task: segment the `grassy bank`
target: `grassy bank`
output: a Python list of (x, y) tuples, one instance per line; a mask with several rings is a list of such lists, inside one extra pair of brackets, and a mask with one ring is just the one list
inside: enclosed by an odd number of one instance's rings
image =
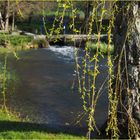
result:
[[(91, 51), (96, 52), (98, 44), (99, 43), (95, 42), (97, 43), (93, 42), (90, 41), (86, 43), (86, 47)], [(108, 44), (104, 43), (105, 42), (100, 42), (99, 51), (104, 54), (107, 54), (108, 52)], [(110, 52), (112, 55), (114, 51), (114, 47), (111, 43), (110, 48)]]
[[(66, 130), (62, 129), (58, 130), (53, 128), (50, 128), (50, 126), (42, 124), (33, 123), (28, 119), (24, 119), (20, 117), (20, 114), (14, 113), (10, 113), (13, 111), (6, 111), (2, 109), (1, 108), (3, 107), (0, 107), (0, 139), (51, 139), (77, 139), (81, 140), (82, 139), (86, 139), (82, 136), (80, 136), (75, 133), (74, 134), (69, 131), (66, 131), (68, 130), (66, 127)], [(4, 82), (5, 84), (0, 87), (0, 91), (1, 95), (0, 98), (0, 102), (4, 103), (3, 102), (4, 98), (3, 100), (2, 94), (3, 90), (7, 90), (6, 91), (10, 89), (12, 91), (8, 91), (10, 92), (13, 91), (11, 87), (8, 88), (8, 84), (9, 85), (7, 82), (13, 81), (13, 80), (11, 76), (10, 77), (11, 73), (7, 72), (6, 77), (7, 80)], [(3, 68), (0, 72), (0, 83), (2, 83), (3, 83), (4, 79), (3, 81), (4, 75)], [(6, 93), (7, 95), (7, 92)]]
[[(51, 139), (78, 139), (80, 140), (85, 138), (83, 136), (79, 136), (69, 133), (63, 132), (65, 131), (51, 129), (47, 126), (29, 122), (29, 120), (24, 120), (20, 118), (20, 115), (18, 115), (15, 113), (11, 113), (11, 111), (6, 111), (0, 108), (0, 139)], [(10, 46), (9, 44), (4, 48), (2, 45), (0, 48), (0, 54), (5, 53), (5, 54), (10, 53), (14, 53), (15, 51), (23, 49), (23, 48), (18, 45), (23, 45), (24, 43), (28, 43), (31, 41), (30, 38), (28, 38), (24, 36), (16, 35), (18, 36), (12, 36), (8, 34), (2, 34), (4, 35), (0, 35), (0, 39), (4, 41), (3, 43), (10, 43)], [(7, 59), (4, 60), (6, 61), (2, 60), (6, 63), (0, 63), (0, 91), (1, 95), (0, 98), (0, 102), (4, 103), (3, 102), (4, 98), (1, 96), (6, 96), (4, 95), (8, 92), (5, 92), (10, 89), (12, 92), (11, 88), (8, 83), (11, 81), (13, 83), (14, 83), (13, 78), (16, 79), (13, 77), (11, 77), (13, 74), (7, 70)]]
[(6, 33), (0, 33), (0, 54), (9, 53), (15, 53), (17, 51), (22, 50), (29, 49), (30, 46), (29, 46), (31, 43), (33, 39), (33, 38), (28, 36), (22, 35), (13, 35)]
[(82, 139), (86, 139), (82, 136), (76, 136), (71, 134), (63, 133), (51, 130), (40, 125), (27, 122), (21, 120), (17, 115), (13, 115), (12, 113), (6, 112), (1, 109), (0, 110), (0, 139), (77, 139), (81, 140)]
[(41, 48), (48, 47), (48, 42), (45, 40), (41, 38), (35, 39), (33, 37), (25, 35), (19, 35), (21, 34), (14, 35), (6, 33), (0, 33), (0, 54), (7, 53), (15, 53), (17, 51), (25, 50), (35, 48)]
[(18, 46), (22, 46), (27, 44), (32, 41), (33, 38), (29, 36), (21, 35), (15, 35), (2, 33), (0, 35), (0, 47), (7, 47), (5, 46), (9, 44), (15, 47)]

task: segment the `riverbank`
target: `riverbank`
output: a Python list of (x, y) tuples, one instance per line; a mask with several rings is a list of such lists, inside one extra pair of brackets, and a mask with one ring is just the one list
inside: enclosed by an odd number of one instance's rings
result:
[[(19, 115), (17, 115), (17, 113), (6, 112), (1, 109), (0, 110), (0, 139), (84, 139), (84, 137), (82, 136), (78, 136), (78, 135), (75, 131), (74, 134), (69, 131), (71, 131), (68, 127), (64, 128), (53, 128), (47, 125), (34, 123), (30, 122), (26, 120), (21, 119)], [(13, 53), (15, 48), (9, 47), (11, 48), (0, 48), (2, 49), (6, 52), (4, 53)], [(5, 85), (4, 83), (3, 87), (4, 85), (3, 89), (8, 89), (4, 86), (7, 86), (7, 84)], [(10, 80), (6, 78), (6, 79), (5, 83)], [(8, 73), (6, 69), (6, 76), (8, 76), (7, 73)], [(7, 68), (6, 64), (5, 67), (6, 68)], [(5, 76), (4, 73), (3, 76)], [(2, 82), (4, 81), (2, 80), (1, 80)], [(3, 68), (2, 71), (3, 73)], [(1, 51), (0, 53), (2, 53)], [(7, 60), (6, 61), (7, 63)]]
[[(7, 105), (14, 110), (21, 113), (22, 117), (28, 116), (34, 122), (50, 125), (57, 129), (61, 132), (63, 126), (63, 130), (74, 131), (75, 134), (81, 133), (81, 135), (86, 135), (87, 130), (86, 127), (86, 119), (84, 118), (76, 127), (75, 124), (78, 120), (78, 116), (82, 113), (82, 102), (80, 98), (82, 96), (78, 92), (76, 85), (71, 90), (71, 86), (73, 82), (73, 76), (72, 76), (74, 69), (74, 58), (73, 54), (75, 49), (72, 47), (59, 47), (51, 46), (50, 48), (44, 49), (31, 50), (19, 52), (18, 55), (20, 59), (18, 60), (9, 57), (9, 61), (8, 61), (10, 69), (16, 70), (17, 77), (19, 78), (20, 82), (19, 84), (16, 84), (16, 89), (14, 94), (8, 93), (7, 94), (7, 98), (9, 94), (11, 95), (8, 99)], [(107, 92), (104, 90), (98, 103), (96, 113), (95, 115), (98, 127), (99, 129), (103, 125), (106, 119), (107, 115)], [(98, 78), (98, 87), (102, 87), (101, 86), (104, 81), (102, 80), (107, 78), (106, 56), (103, 60), (101, 57), (100, 66), (101, 73)], [(78, 57), (84, 56), (82, 49)], [(90, 66), (93, 67), (93, 65)]]
[(23, 34), (22, 35), (22, 31), (15, 31), (17, 32), (8, 33), (4, 32), (0, 32), (0, 53), (9, 53), (17, 51), (25, 50), (30, 49), (45, 48), (49, 47), (47, 40), (44, 38), (38, 37), (34, 38), (34, 36)]
[(1, 109), (0, 110), (0, 139), (77, 139), (81, 140), (86, 138), (82, 136), (77, 136), (70, 134), (59, 132), (55, 130), (51, 130), (51, 129), (46, 127), (45, 125), (41, 125), (33, 123), (31, 123), (27, 121), (23, 120), (16, 114), (14, 114), (8, 111), (8, 112)]

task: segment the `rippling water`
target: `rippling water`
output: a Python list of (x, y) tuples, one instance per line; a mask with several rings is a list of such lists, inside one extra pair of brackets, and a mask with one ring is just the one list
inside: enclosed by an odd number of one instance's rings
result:
[[(21, 113), (23, 117), (27, 116), (33, 120), (39, 123), (45, 123), (55, 125), (73, 125), (78, 115), (83, 111), (82, 106), (81, 95), (79, 94), (76, 86), (72, 91), (71, 87), (74, 79), (73, 75), (74, 73), (74, 52), (76, 48), (64, 46), (65, 47), (51, 46), (50, 48), (44, 49), (33, 50), (25, 51), (19, 53), (20, 59), (18, 60), (11, 58), (9, 61), (9, 65), (11, 68), (16, 70), (18, 77), (19, 75), (20, 83), (16, 87), (16, 91), (9, 99), (9, 103), (10, 107)], [(107, 93), (106, 88), (102, 94), (97, 105), (96, 115), (97, 125), (101, 126), (105, 122), (107, 114)], [(100, 67), (101, 73), (98, 77), (97, 85), (100, 87), (107, 75), (107, 69), (105, 65), (107, 59), (103, 59), (100, 63)], [(82, 126), (85, 126), (86, 123), (84, 118), (81, 123)]]
[(53, 52), (54, 53), (56, 53), (54, 54), (58, 56), (58, 57), (63, 59), (69, 62), (70, 61), (74, 61), (75, 51), (78, 49), (72, 46), (62, 46), (64, 47), (56, 46), (52, 46), (49, 48), (46, 49), (49, 50)]

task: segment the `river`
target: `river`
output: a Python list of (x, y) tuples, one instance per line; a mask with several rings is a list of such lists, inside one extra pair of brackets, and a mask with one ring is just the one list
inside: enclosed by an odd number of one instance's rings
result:
[[(17, 86), (16, 84), (16, 89), (14, 93), (9, 97), (8, 101), (8, 105), (14, 110), (20, 113), (23, 118), (27, 117), (33, 121), (39, 123), (44, 123), (58, 126), (61, 125), (74, 125), (79, 114), (83, 111), (82, 104), (81, 96), (78, 92), (77, 87), (73, 89), (71, 88), (73, 83), (74, 77), (75, 64), (74, 57), (74, 49), (76, 48), (70, 47), (58, 47), (51, 46), (50, 48), (33, 50), (23, 51), (18, 54), (20, 59), (18, 60), (12, 57), (8, 62), (9, 62), (8, 66), (15, 70), (20, 80)], [(99, 127), (103, 125), (107, 117), (107, 91), (105, 88), (102, 93), (98, 102), (97, 107), (95, 114), (96, 122)], [(98, 87), (100, 87), (107, 75), (106, 59), (103, 59), (100, 63), (100, 67), (101, 73), (97, 81)], [(86, 127), (85, 117), (81, 122), (79, 126)]]

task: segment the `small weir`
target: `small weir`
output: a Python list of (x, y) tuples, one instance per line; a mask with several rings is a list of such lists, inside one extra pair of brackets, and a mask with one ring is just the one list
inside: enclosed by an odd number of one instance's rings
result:
[[(32, 33), (20, 31), (20, 35), (21, 34), (34, 37), (34, 39), (44, 39), (49, 43), (47, 44), (54, 45), (62, 45), (60, 46), (64, 45), (62, 46), (67, 45), (74, 45), (76, 47), (84, 48), (86, 43), (88, 40), (93, 41), (97, 40), (98, 39), (98, 35), (96, 34), (92, 35), (80, 34), (74, 35), (76, 34), (67, 34), (53, 35), (49, 37), (48, 37), (45, 35), (37, 35)], [(108, 38), (108, 35), (107, 34), (104, 34), (100, 35), (100, 40), (103, 42), (107, 42)], [(111, 36), (112, 38), (112, 35)]]

